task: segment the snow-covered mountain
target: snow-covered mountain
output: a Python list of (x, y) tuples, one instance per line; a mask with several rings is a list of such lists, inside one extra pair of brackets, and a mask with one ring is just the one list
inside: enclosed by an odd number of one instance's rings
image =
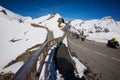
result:
[(34, 19), (30, 17), (24, 17), (15, 13), (0, 6), (0, 37), (0, 49), (1, 53), (0, 60), (0, 73), (3, 72), (12, 72), (14, 73), (22, 66), (23, 62), (19, 62), (7, 68), (3, 69), (3, 67), (9, 63), (10, 61), (15, 60), (17, 56), (25, 52), (27, 49), (32, 47), (38, 44), (40, 44), (44, 43), (47, 37), (47, 30), (45, 28), (35, 27), (32, 26), (31, 23), (35, 23), (40, 25), (43, 26), (48, 27), (54, 34), (54, 38), (59, 37), (61, 37), (64, 33), (63, 31), (59, 29), (57, 20), (61, 17), (59, 14), (51, 14)]
[(84, 21), (85, 20), (80, 20), (76, 19), (78, 20), (74, 20), (71, 22), (71, 26), (72, 26), (70, 30), (73, 32), (77, 32), (79, 34), (78, 30), (81, 31), (83, 30), (84, 31), (86, 35), (90, 35), (86, 38), (88, 39), (100, 42), (107, 42), (107, 40), (112, 39), (110, 38), (116, 37), (119, 42), (120, 40), (120, 35), (119, 37), (120, 33), (120, 23), (119, 21), (115, 21), (111, 16), (106, 16), (108, 17), (105, 17), (101, 19), (96, 19)]
[(97, 26), (100, 26), (105, 29), (106, 28), (107, 28), (112, 32), (119, 33), (120, 34), (119, 28), (120, 30), (120, 25), (118, 21), (116, 21), (110, 16), (107, 17), (105, 17), (100, 20), (97, 24)]

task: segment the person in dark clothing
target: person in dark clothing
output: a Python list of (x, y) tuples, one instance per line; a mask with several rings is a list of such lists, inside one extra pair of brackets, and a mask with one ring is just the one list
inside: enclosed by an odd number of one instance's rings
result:
[(85, 39), (84, 31), (80, 31), (80, 35), (81, 41), (84, 41)]
[(81, 31), (81, 35), (83, 36), (84, 35), (84, 31)]

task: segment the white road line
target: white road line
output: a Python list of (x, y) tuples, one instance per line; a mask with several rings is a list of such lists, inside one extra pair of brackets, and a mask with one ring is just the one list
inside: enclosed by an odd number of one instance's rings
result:
[(111, 58), (111, 59), (116, 61), (120, 62), (120, 59), (112, 57)]
[(96, 51), (92, 51), (86, 48), (81, 47), (77, 44), (73, 42), (69, 39), (71, 43), (75, 45), (75, 46), (87, 51), (89, 51), (100, 56), (102, 56), (110, 59), (113, 60), (120, 62), (120, 59), (113, 57), (108, 56), (104, 54), (100, 53)]
[(95, 54), (106, 57), (110, 57), (106, 55), (95, 51), (93, 51)]

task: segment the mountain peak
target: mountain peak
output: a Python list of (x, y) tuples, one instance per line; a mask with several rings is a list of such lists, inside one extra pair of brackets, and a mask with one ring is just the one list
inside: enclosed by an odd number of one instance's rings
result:
[(107, 19), (114, 19), (110, 16), (105, 16), (107, 17), (102, 18), (106, 20)]
[(62, 16), (58, 13), (55, 13), (55, 16), (61, 17)]
[(113, 24), (117, 25), (117, 22), (110, 16), (105, 16), (107, 17), (103, 17), (98, 23), (99, 24), (109, 25), (113, 25)]

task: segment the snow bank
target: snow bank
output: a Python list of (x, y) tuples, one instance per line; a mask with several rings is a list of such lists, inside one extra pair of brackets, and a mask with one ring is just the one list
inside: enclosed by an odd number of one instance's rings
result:
[(81, 79), (84, 75), (84, 71), (87, 70), (87, 67), (80, 62), (76, 57), (72, 57), (73, 61), (74, 60), (76, 66), (77, 72), (78, 70), (77, 76), (78, 74)]
[(63, 42), (66, 46), (67, 48), (68, 46), (67, 37), (66, 35), (63, 41)]

